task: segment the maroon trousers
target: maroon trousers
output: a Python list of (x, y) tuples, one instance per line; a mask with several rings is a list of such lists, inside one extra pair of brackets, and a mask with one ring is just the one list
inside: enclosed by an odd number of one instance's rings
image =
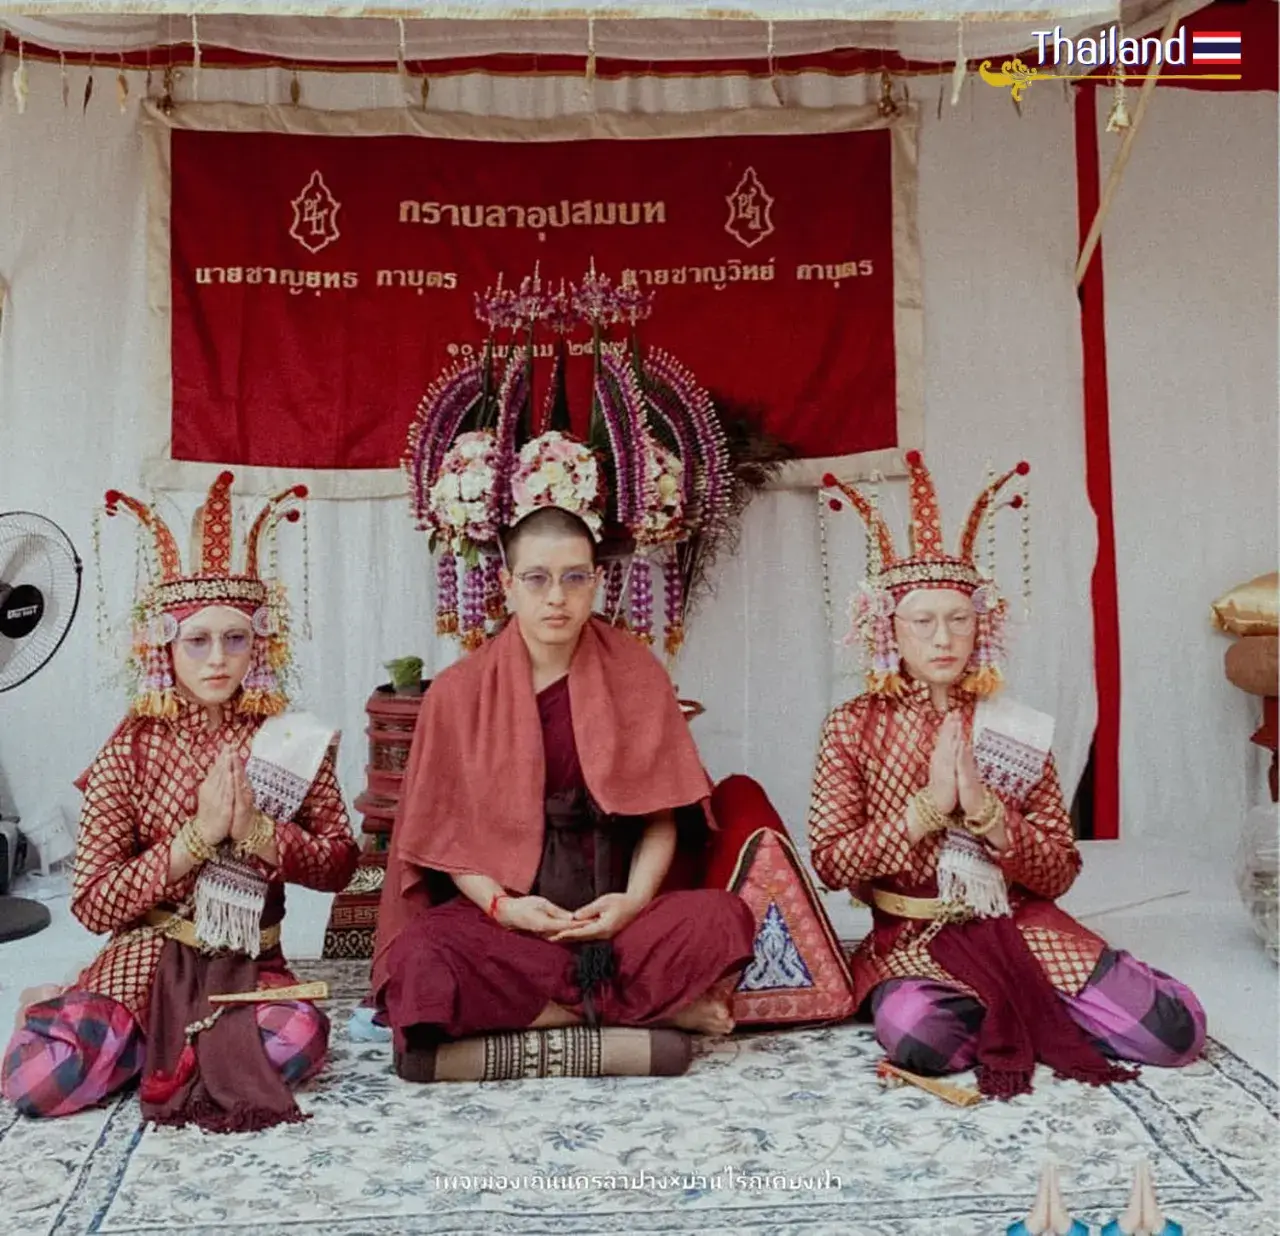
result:
[[(388, 979), (378, 997), (401, 1047), (406, 1029), (450, 1039), (528, 1028), (549, 1003), (580, 1013), (583, 999), (575, 981), (575, 948), (501, 927), (466, 897), (459, 896), (445, 904), (421, 912), (393, 943), (388, 958)], [(615, 976), (592, 995), (600, 1022), (605, 1025), (648, 1026), (659, 1024), (704, 994), (720, 979), (743, 968), (752, 959), (755, 928), (752, 912), (738, 895), (712, 888), (661, 894), (613, 939)]]

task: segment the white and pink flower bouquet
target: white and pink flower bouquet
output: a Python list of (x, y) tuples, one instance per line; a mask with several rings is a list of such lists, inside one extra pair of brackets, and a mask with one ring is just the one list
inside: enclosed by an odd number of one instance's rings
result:
[(491, 545), (497, 538), (495, 498), (499, 473), (499, 450), (496, 436), (489, 430), (476, 430), (461, 434), (444, 456), (435, 479), (428, 492), (427, 515), (435, 540), (432, 548), (445, 547), (456, 555), (465, 555), (470, 549)]
[(561, 432), (551, 430), (525, 444), (519, 451), (511, 483), (513, 504), (512, 523), (517, 522), (541, 506), (556, 506), (583, 518), (597, 539), (601, 536), (603, 520), (601, 515), (605, 494), (599, 459), (586, 445)]

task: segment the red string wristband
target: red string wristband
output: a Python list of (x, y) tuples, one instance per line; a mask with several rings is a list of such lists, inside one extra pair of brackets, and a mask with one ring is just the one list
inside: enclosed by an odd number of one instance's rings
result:
[(509, 895), (504, 893), (499, 893), (492, 898), (487, 911), (489, 917), (496, 920), (496, 914), (498, 903), (503, 900), (510, 899)]

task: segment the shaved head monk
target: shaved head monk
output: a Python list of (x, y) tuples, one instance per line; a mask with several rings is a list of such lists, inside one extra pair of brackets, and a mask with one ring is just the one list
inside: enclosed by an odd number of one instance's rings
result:
[(413, 1049), (487, 1033), (579, 1024), (677, 1028), (720, 1035), (733, 1029), (726, 985), (752, 958), (754, 921), (747, 904), (730, 891), (678, 888), (682, 854), (704, 840), (711, 787), (667, 675), (647, 646), (591, 614), (601, 576), (589, 527), (569, 511), (544, 506), (523, 518), (505, 535), (503, 584), (513, 617), (496, 638), (437, 677), (424, 699), (401, 797), (381, 903), (373, 977), (374, 1001), (394, 1032), (397, 1072), (414, 1081)]

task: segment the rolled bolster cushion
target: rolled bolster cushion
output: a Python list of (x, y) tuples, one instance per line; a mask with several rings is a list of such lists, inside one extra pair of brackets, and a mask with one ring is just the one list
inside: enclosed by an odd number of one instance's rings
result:
[(1247, 693), (1262, 696), (1275, 696), (1278, 692), (1277, 680), (1280, 675), (1280, 639), (1273, 635), (1250, 635), (1239, 639), (1227, 649), (1224, 660), (1226, 676), (1231, 683)]
[(410, 1031), (405, 1050), (395, 1052), (394, 1071), (404, 1080), (417, 1083), (453, 1081), (490, 1081), (561, 1077), (636, 1076), (678, 1076), (686, 1072), (693, 1056), (690, 1036), (675, 1029), (573, 1026), (558, 1028), (499, 1033), (440, 1043), (415, 1043)]

